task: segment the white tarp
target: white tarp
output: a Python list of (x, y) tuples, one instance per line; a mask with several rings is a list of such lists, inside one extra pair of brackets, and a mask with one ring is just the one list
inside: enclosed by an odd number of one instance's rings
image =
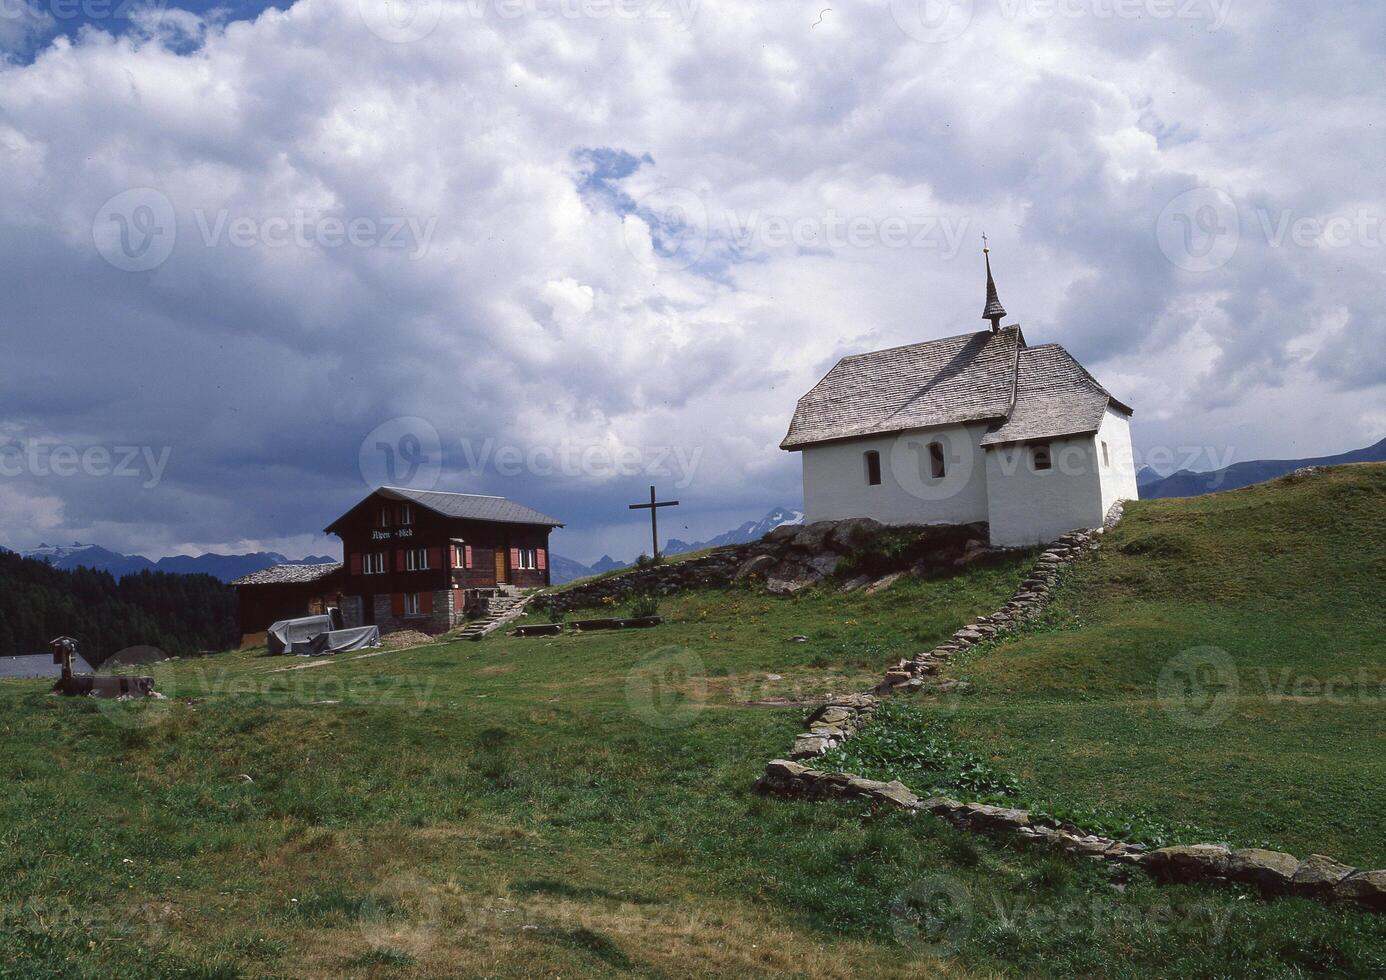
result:
[(331, 631), (334, 625), (330, 614), (282, 621), (272, 624), (267, 632), (267, 645), (269, 653), (273, 655), (281, 655), (287, 653), (295, 643), (306, 641), (319, 634)]

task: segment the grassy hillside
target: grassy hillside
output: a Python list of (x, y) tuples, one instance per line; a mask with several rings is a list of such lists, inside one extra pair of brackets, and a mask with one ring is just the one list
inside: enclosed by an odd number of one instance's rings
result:
[(1069, 572), (1039, 630), (990, 647), (953, 672), (976, 683), (977, 695), (963, 700), (954, 722), (957, 731), (985, 746), (993, 761), (1014, 771), (1033, 799), (1063, 807), (1154, 811), (1170, 822), (1192, 824), (1237, 843), (1271, 842), (1302, 854), (1313, 850), (1372, 867), (1386, 867), (1386, 842), (1373, 815), (1386, 810), (1386, 601), (1386, 466), (1366, 464), (1202, 498), (1134, 504), (1097, 556)]
[[(665, 599), (660, 629), (523, 641), (506, 637), (313, 662), (232, 652), (159, 669), (171, 702), (135, 705), (49, 699), (38, 683), (0, 682), (0, 842), (0, 976), (706, 976), (1289, 975), (1386, 971), (1386, 926), (1377, 916), (1296, 900), (1262, 904), (1239, 891), (1155, 886), (1142, 875), (976, 839), (932, 818), (755, 797), (749, 787), (769, 757), (782, 755), (801, 726), (804, 708), (752, 703), (810, 700), (872, 683), (885, 662), (930, 646), (1010, 593), (1027, 561), (934, 582), (904, 581), (874, 596), (809, 592), (778, 599), (749, 587)], [(981, 692), (952, 704), (921, 702), (938, 751), (1014, 769), (1022, 792), (1085, 804), (1140, 807), (1188, 796), (1182, 815), (1242, 833), (1288, 812), (1283, 786), (1310, 779), (1315, 795), (1357, 766), (1373, 725), (1305, 714), (1296, 756), (1278, 719), (1235, 747), (1242, 706), (1225, 728), (1182, 735), (1149, 719), (1160, 653), (1197, 643), (1270, 650), (1296, 666), (1370, 660), (1371, 610), (1347, 594), (1328, 600), (1336, 620), (1303, 588), (1267, 594), (1286, 567), (1331, 592), (1355, 587), (1311, 551), (1331, 548), (1296, 523), (1342, 512), (1340, 535), (1351, 535), (1386, 510), (1381, 472), (1283, 489), (1285, 530), (1239, 530), (1237, 496), (1138, 506), (1099, 561), (1072, 573), (1045, 633), (1001, 645), (966, 666)], [(1319, 842), (1336, 821), (1347, 859), (1366, 851), (1377, 813), (1375, 797), (1345, 793), (1332, 804), (1313, 803)], [(1289, 565), (1246, 583), (1231, 571), (1266, 559)], [(1308, 622), (1335, 624), (1334, 641), (1301, 638)], [(1101, 597), (1080, 627), (1070, 611), (1083, 595)], [(1199, 794), (1236, 793), (1235, 817)], [(919, 908), (938, 910), (934, 928), (917, 929)], [(1110, 732), (1114, 744), (1094, 746), (1083, 730)], [(1338, 729), (1350, 753), (1321, 736)]]

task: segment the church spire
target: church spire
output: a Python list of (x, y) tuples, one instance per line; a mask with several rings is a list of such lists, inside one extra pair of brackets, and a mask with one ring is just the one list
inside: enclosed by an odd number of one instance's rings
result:
[(986, 304), (982, 315), (984, 319), (991, 320), (993, 334), (999, 332), (1001, 319), (1007, 315), (1005, 309), (999, 299), (989, 262), (989, 249), (986, 236), (982, 234), (984, 245), (983, 251), (987, 275), (987, 291)]

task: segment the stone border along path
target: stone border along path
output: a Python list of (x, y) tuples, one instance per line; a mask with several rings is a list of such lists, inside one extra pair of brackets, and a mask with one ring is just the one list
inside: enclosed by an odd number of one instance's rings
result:
[(1118, 501), (1108, 514), (1103, 529), (1067, 533), (1042, 553), (1012, 599), (998, 611), (956, 631), (948, 642), (890, 668), (876, 691), (832, 697), (808, 717), (808, 731), (796, 737), (790, 759), (771, 760), (753, 788), (758, 792), (787, 798), (822, 799), (860, 799), (938, 816), (965, 830), (996, 835), (1006, 834), (1093, 859), (1139, 867), (1163, 882), (1238, 882), (1256, 886), (1265, 894), (1287, 894), (1327, 901), (1353, 902), (1378, 912), (1386, 912), (1386, 870), (1359, 870), (1316, 853), (1302, 860), (1286, 853), (1254, 848), (1233, 849), (1215, 844), (1180, 845), (1149, 851), (1145, 846), (1091, 834), (1067, 822), (1048, 822), (1029, 811), (960, 801), (944, 797), (921, 799), (900, 781), (880, 782), (845, 773), (816, 770), (797, 761), (814, 758), (842, 744), (866, 724), (883, 694), (898, 690), (940, 692), (957, 689), (958, 681), (928, 682), (954, 653), (1018, 629), (1035, 616), (1047, 602), (1061, 569), (1100, 546), (1098, 536), (1121, 520), (1123, 506)]

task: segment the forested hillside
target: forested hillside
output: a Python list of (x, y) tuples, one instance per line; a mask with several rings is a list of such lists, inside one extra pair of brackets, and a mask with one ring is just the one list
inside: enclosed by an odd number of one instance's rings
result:
[(170, 655), (182, 656), (233, 647), (237, 638), (237, 600), (233, 590), (210, 576), (146, 572), (126, 576), (118, 582), (109, 572), (80, 568), (72, 570), (54, 569), (42, 561), (0, 552), (0, 655), (43, 652), (51, 638), (65, 634), (79, 639), (81, 653), (95, 666), (126, 647), (151, 645)]

